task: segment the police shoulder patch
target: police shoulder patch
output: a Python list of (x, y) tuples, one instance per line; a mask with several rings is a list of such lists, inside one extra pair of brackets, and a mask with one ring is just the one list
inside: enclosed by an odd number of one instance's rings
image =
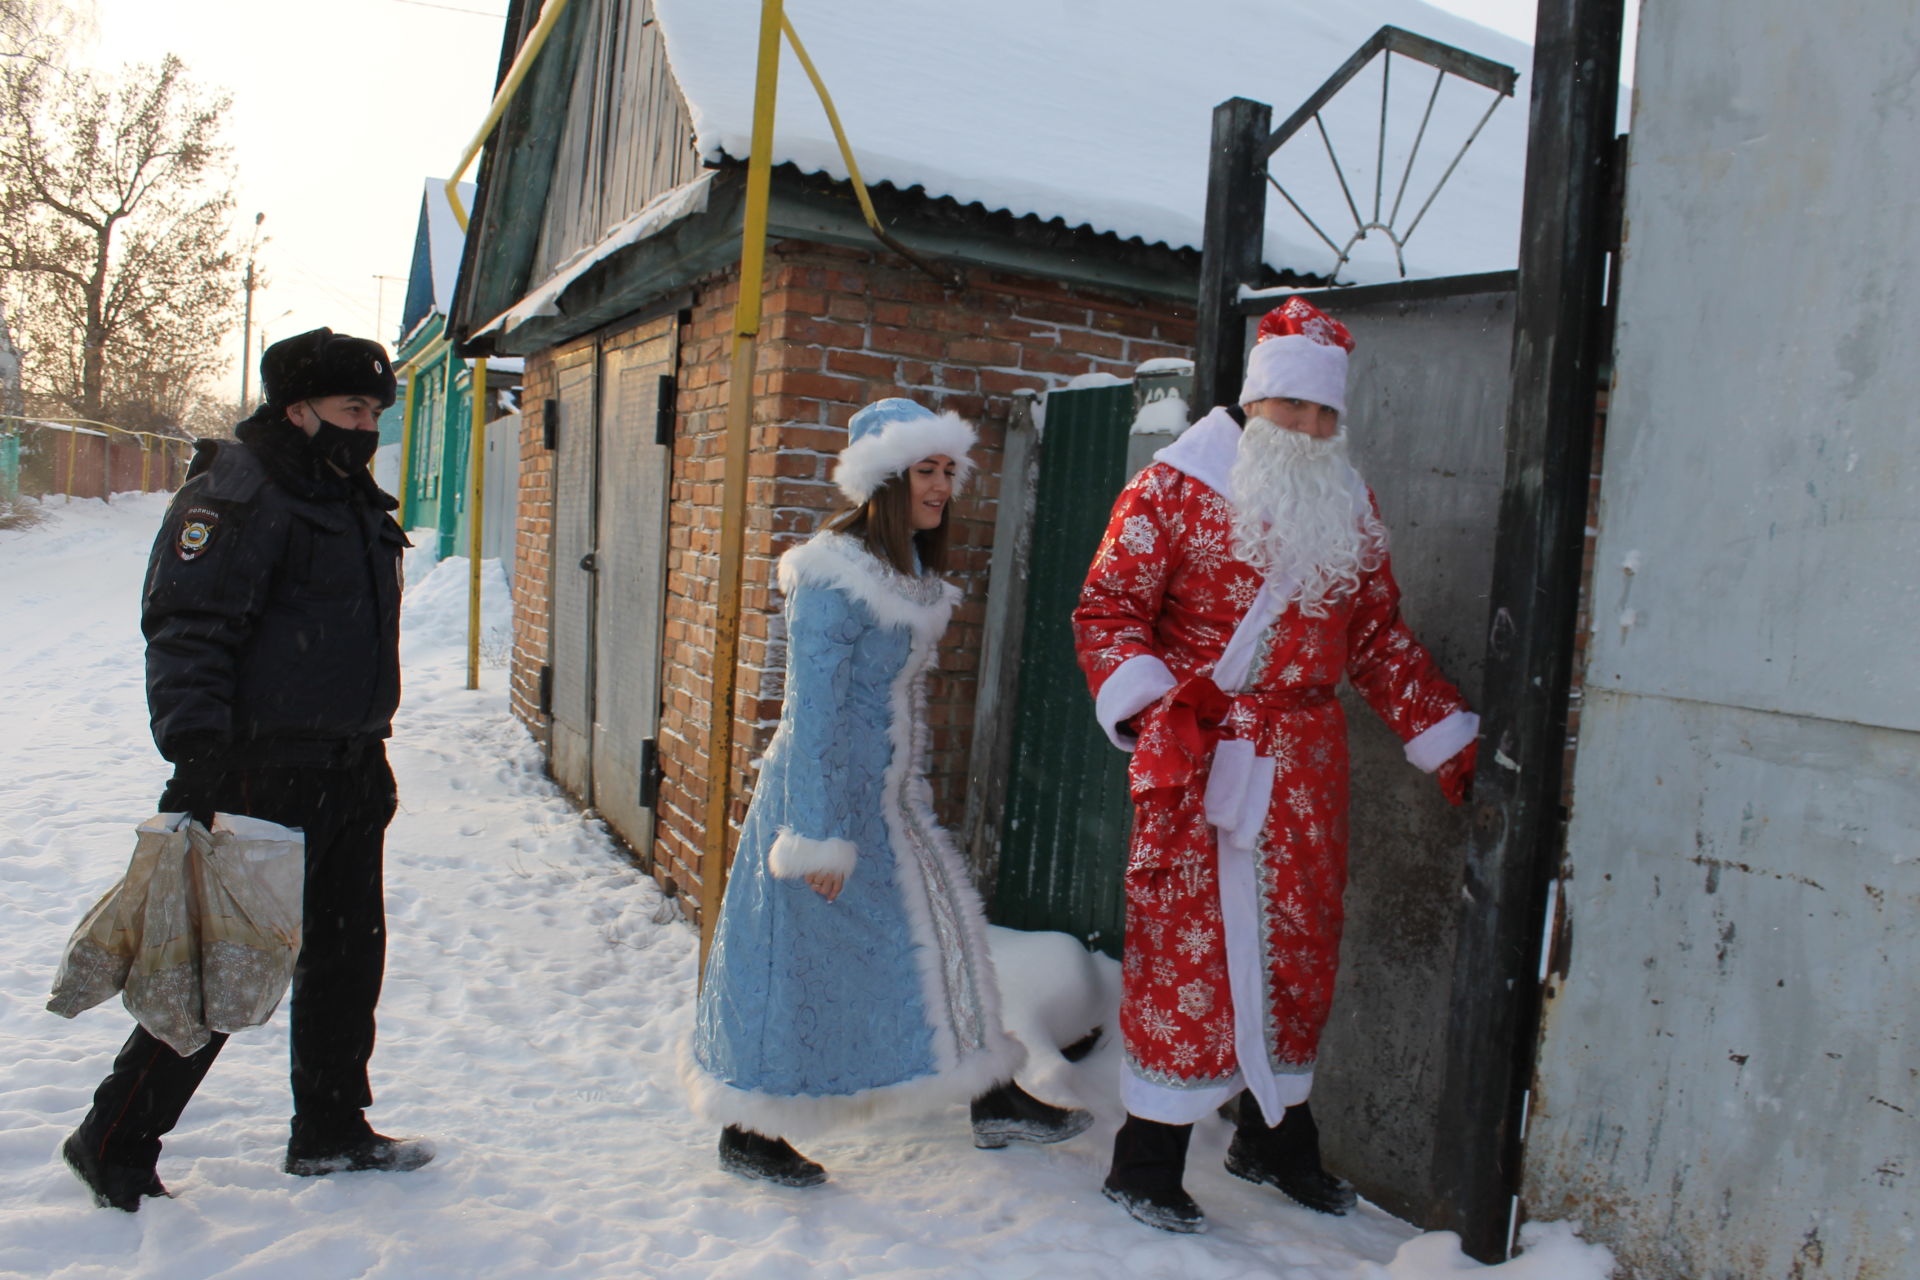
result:
[(200, 557), (212, 546), (220, 529), (221, 515), (217, 512), (201, 505), (187, 508), (176, 538), (176, 553), (182, 561), (191, 561)]

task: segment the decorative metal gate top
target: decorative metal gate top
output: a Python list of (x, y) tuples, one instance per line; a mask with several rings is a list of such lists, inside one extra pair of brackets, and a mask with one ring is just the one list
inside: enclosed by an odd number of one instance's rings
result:
[[(1400, 276), (1407, 276), (1403, 249), (1434, 201), (1503, 98), (1513, 96), (1518, 77), (1515, 69), (1387, 24), (1378, 30), (1264, 142), (1263, 156), (1267, 159), (1266, 180), (1337, 256), (1327, 277), (1334, 284), (1357, 244), (1375, 230), (1384, 234), (1393, 246)], [(1363, 214), (1322, 116), (1323, 109), (1376, 58), (1382, 59), (1379, 124), (1374, 162), (1374, 189), (1370, 215)], [(1271, 158), (1310, 123), (1315, 126), (1355, 227), (1344, 243), (1337, 243), (1272, 174)], [(1486, 108), (1403, 229), (1400, 224), (1410, 180), (1443, 86), (1449, 75), (1492, 91)], [(1436, 69), (1414, 140), (1400, 174), (1390, 208), (1385, 206), (1392, 58), (1396, 54)]]

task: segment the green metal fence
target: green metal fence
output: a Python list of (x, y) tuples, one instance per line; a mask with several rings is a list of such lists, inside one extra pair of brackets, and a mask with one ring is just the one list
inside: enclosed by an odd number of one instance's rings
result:
[(1041, 442), (1019, 683), (993, 918), (1009, 928), (1067, 931), (1109, 954), (1119, 956), (1124, 916), (1121, 882), (1132, 812), (1126, 787), (1125, 756), (1108, 744), (1093, 715), (1092, 701), (1075, 658), (1069, 617), (1127, 471), (1128, 430), (1134, 415), (1134, 387), (1130, 384), (1049, 393)]

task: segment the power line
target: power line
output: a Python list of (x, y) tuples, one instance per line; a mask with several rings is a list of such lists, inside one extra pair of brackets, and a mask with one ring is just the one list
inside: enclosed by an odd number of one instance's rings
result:
[(478, 16), (482, 16), (498, 20), (504, 20), (505, 14), (466, 8), (447, 4), (435, 3), (430, 0), (394, 0), (394, 2)]

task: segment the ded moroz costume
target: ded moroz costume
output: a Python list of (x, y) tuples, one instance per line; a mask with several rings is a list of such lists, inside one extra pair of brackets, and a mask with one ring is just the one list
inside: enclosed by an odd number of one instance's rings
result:
[[(1088, 1117), (1027, 1099), (1010, 1080), (1025, 1050), (1004, 1031), (981, 905), (952, 839), (936, 822), (924, 770), (928, 738), (923, 685), (959, 592), (931, 572), (906, 572), (877, 553), (866, 530), (874, 507), (927, 459), (950, 461), (952, 489), (965, 481), (975, 430), (962, 419), (895, 398), (870, 405), (854, 417), (834, 478), (856, 509), (780, 559), (777, 580), (785, 598), (786, 684), (781, 720), (763, 757), (724, 898), (682, 1073), (696, 1112), (724, 1126), (721, 1163), (732, 1172), (804, 1186), (825, 1174), (784, 1143), (882, 1114), (973, 1098), (976, 1145), (1058, 1140), (1084, 1129)], [(833, 896), (808, 881), (823, 875), (842, 878)]]
[[(1440, 778), (1457, 803), (1470, 777), (1478, 721), (1405, 624), (1375, 500), (1344, 455), (1344, 436), (1324, 439), (1218, 407), (1163, 450), (1121, 492), (1074, 612), (1076, 645), (1102, 725), (1116, 746), (1133, 753), (1128, 770), (1136, 814), (1125, 878), (1127, 912), (1121, 1024), (1127, 1061), (1122, 1095), (1131, 1119), (1121, 1133), (1107, 1191), (1145, 1221), (1174, 1230), (1198, 1230), (1204, 1219), (1179, 1186), (1190, 1123), (1239, 1095), (1240, 1122), (1229, 1170), (1277, 1185), (1311, 1207), (1341, 1213), (1353, 1193), (1321, 1169), (1307, 1096), (1334, 992), (1346, 879), (1348, 790), (1346, 729), (1334, 688), (1343, 675), (1405, 743), (1408, 760)], [(1327, 434), (1345, 407), (1348, 331), (1303, 300), (1293, 299), (1263, 320), (1239, 403), (1324, 413)]]

